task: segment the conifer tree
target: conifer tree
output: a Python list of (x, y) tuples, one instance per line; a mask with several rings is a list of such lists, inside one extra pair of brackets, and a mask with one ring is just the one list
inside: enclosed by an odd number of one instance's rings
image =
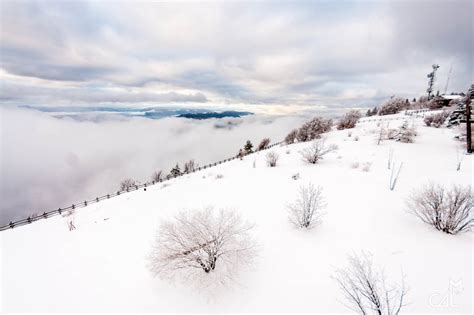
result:
[(253, 150), (253, 145), (250, 140), (247, 140), (247, 141), (244, 147), (245, 153), (248, 154), (252, 153), (253, 152), (252, 148)]
[(178, 162), (175, 167), (171, 169), (170, 173), (173, 177), (177, 177), (177, 176), (181, 175), (181, 171)]

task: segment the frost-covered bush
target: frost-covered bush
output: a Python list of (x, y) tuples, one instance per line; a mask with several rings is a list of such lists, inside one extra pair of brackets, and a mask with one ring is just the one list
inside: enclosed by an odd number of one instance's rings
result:
[(311, 228), (320, 223), (321, 219), (324, 214), (323, 210), (326, 206), (326, 202), (322, 194), (322, 187), (316, 187), (310, 183), (309, 185), (300, 187), (298, 196), (295, 202), (287, 205), (290, 222), (298, 228)]
[(348, 257), (349, 264), (346, 268), (337, 270), (334, 278), (337, 282), (344, 296), (347, 306), (352, 310), (358, 314), (365, 315), (371, 314), (384, 315), (398, 315), (404, 305), (404, 299), (407, 293), (403, 279), (401, 284), (389, 284), (384, 274), (383, 270), (374, 266), (370, 254), (364, 252), (360, 255), (353, 254)]
[(192, 159), (184, 163), (184, 173), (189, 173), (194, 172), (195, 168), (197, 167), (197, 163)]
[(474, 202), (471, 187), (453, 186), (449, 189), (437, 184), (431, 183), (420, 190), (413, 192), (407, 202), (408, 207), (410, 212), (424, 222), (434, 227), (439, 230), (449, 234), (457, 234), (463, 232), (470, 231), (474, 225), (474, 210), (473, 212)]
[(332, 124), (332, 119), (325, 119), (321, 117), (316, 117), (307, 122), (298, 130), (297, 139), (300, 142), (310, 141), (316, 139), (320, 138), (323, 133), (330, 131)]
[(315, 164), (320, 160), (324, 157), (323, 156), (329, 153), (338, 149), (337, 145), (332, 144), (330, 145), (326, 145), (324, 139), (318, 139), (313, 141), (313, 143), (309, 146), (303, 149), (300, 153), (304, 161), (309, 162), (307, 163)]
[[(149, 268), (153, 274), (166, 278), (180, 277), (187, 280), (204, 275), (209, 275), (210, 279), (224, 283), (230, 280), (237, 270), (241, 267), (252, 262), (256, 254), (256, 245), (252, 235), (253, 225), (245, 222), (237, 212), (226, 210), (215, 211), (211, 208), (179, 213), (173, 220), (162, 223), (158, 231), (149, 259)], [(217, 273), (217, 277), (210, 276)]]
[(266, 154), (266, 160), (267, 166), (272, 167), (276, 167), (279, 156), (276, 152), (272, 151)]
[(298, 133), (298, 129), (294, 129), (285, 137), (284, 142), (287, 144), (293, 144), (297, 138)]
[(356, 126), (357, 122), (361, 117), (361, 115), (360, 111), (356, 110), (352, 110), (347, 113), (338, 121), (337, 128), (339, 130), (354, 128)]
[(389, 115), (398, 113), (398, 112), (409, 107), (409, 102), (406, 100), (402, 98), (394, 98), (392, 99), (391, 99), (383, 105), (382, 105), (378, 111), (378, 115)]
[(123, 191), (128, 190), (136, 185), (136, 183), (133, 179), (129, 178), (125, 178), (127, 179), (122, 180), (120, 184), (120, 191)]
[(404, 124), (397, 129), (389, 129), (386, 133), (387, 139), (392, 140), (399, 141), (405, 143), (410, 143), (414, 142), (414, 137), (418, 135), (417, 134), (416, 129), (412, 127), (409, 127), (407, 122), (404, 123)]
[(428, 115), (424, 118), (424, 122), (426, 125), (427, 126), (432, 126), (436, 128), (437, 128), (441, 127), (449, 116), (450, 115), (448, 112), (444, 111), (443, 112), (434, 114)]
[(257, 147), (258, 152), (259, 151), (262, 150), (267, 149), (270, 143), (270, 139), (269, 138), (266, 138), (262, 139), (262, 140)]
[(160, 182), (162, 180), (163, 174), (162, 176), (162, 172), (163, 171), (160, 170), (156, 171), (152, 174), (151, 179), (152, 181), (156, 182)]

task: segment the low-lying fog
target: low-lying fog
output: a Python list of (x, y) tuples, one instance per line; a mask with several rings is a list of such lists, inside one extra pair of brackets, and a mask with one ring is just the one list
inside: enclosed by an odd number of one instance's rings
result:
[(55, 118), (46, 113), (23, 109), (2, 108), (0, 112), (1, 116), (1, 179), (0, 184), (1, 204), (0, 225), (34, 214), (70, 205), (86, 199), (91, 199), (117, 190), (122, 179), (129, 177), (142, 182), (148, 181), (155, 170), (163, 170), (166, 175), (178, 161), (181, 166), (183, 162), (192, 158), (202, 165), (235, 155), (248, 138), (256, 145), (263, 137), (269, 137), (274, 142), (281, 140), (291, 129), (296, 127), (309, 117), (293, 116), (289, 117), (254, 115), (241, 118), (198, 120), (170, 117), (156, 120), (136, 117), (110, 116), (106, 119), (80, 121), (72, 118)]

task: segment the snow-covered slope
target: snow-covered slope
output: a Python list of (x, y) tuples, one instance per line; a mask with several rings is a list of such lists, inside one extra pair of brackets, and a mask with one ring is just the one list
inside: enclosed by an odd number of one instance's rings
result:
[[(397, 281), (403, 269), (409, 289), (405, 312), (418, 313), (472, 313), (473, 239), (470, 233), (453, 236), (436, 231), (407, 213), (404, 201), (411, 191), (431, 181), (447, 184), (456, 183), (466, 185), (472, 183), (472, 156), (464, 156), (461, 172), (456, 170), (456, 153), (460, 144), (454, 140), (452, 130), (423, 127), (417, 120), (419, 134), (412, 145), (387, 141), (376, 146), (377, 127), (375, 122), (360, 123), (354, 130), (333, 131), (325, 135), (327, 143), (337, 143), (339, 150), (328, 155), (319, 164), (310, 165), (303, 162), (298, 152), (310, 143), (305, 143), (273, 148), (280, 156), (278, 167), (270, 168), (265, 165), (265, 151), (168, 182), (124, 195), (78, 210), (75, 216), (76, 230), (69, 232), (64, 218), (56, 217), (1, 233), (1, 312), (312, 312), (346, 312), (341, 293), (332, 277), (336, 268), (346, 264), (346, 255), (363, 249), (373, 253), (375, 262), (383, 266), (388, 277)], [(201, 208), (210, 205), (220, 208), (230, 208), (241, 213), (244, 218), (256, 223), (256, 235), (262, 247), (254, 269), (241, 274), (236, 285), (209, 297), (184, 284), (175, 284), (152, 277), (147, 268), (147, 259), (156, 230), (162, 220), (171, 219), (179, 210)], [(311, 230), (296, 230), (289, 224), (285, 205), (295, 199), (299, 187), (308, 182), (322, 186), (328, 205), (322, 224)], [(386, 168), (390, 147), (394, 152), (394, 161), (404, 163), (395, 191), (388, 190), (390, 171)], [(371, 163), (370, 172), (361, 171), (363, 162)], [(300, 173), (300, 180), (291, 179), (294, 173)], [(354, 161), (362, 165), (353, 169)]]

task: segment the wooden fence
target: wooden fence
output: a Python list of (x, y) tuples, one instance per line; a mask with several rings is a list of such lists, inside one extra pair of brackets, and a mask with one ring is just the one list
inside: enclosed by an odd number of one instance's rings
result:
[[(171, 180), (171, 179), (187, 175), (223, 164), (239, 158), (237, 155), (223, 160), (198, 167), (189, 172), (172, 177), (168, 177), (161, 179), (158, 181), (152, 181), (137, 185), (133, 185), (125, 190), (119, 191), (102, 196), (96, 198), (75, 203), (67, 207), (55, 209), (56, 210), (45, 211), (41, 214), (29, 216), (29, 217), (15, 221), (0, 227), (0, 231), (2, 231), (29, 224), (39, 220), (50, 218), (59, 215), (66, 214), (77, 209), (86, 207), (91, 204), (115, 197), (129, 192), (136, 191), (142, 188), (146, 189), (148, 187), (153, 185)], [(267, 150), (284, 142), (282, 141), (269, 145), (265, 150)], [(253, 154), (261, 151), (256, 151)]]

